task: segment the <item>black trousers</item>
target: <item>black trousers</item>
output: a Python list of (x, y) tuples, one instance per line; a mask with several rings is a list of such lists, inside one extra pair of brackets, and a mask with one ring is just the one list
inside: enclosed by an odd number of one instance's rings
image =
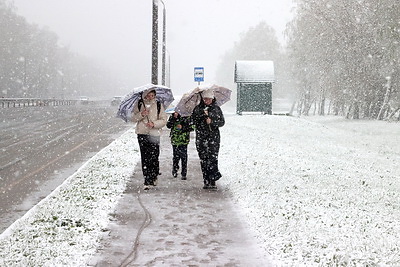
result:
[(181, 168), (181, 173), (182, 177), (186, 177), (187, 173), (187, 163), (188, 159), (187, 150), (188, 145), (182, 145), (176, 146), (178, 145), (173, 145), (173, 167), (172, 171), (173, 173), (177, 173), (179, 168), (179, 161), (181, 161), (182, 169)]
[(222, 177), (221, 173), (219, 172), (218, 165), (218, 156), (220, 144), (215, 139), (211, 138), (200, 138), (196, 140), (196, 146), (200, 160), (201, 168), (203, 176), (204, 184), (209, 184), (216, 181)]
[(145, 185), (152, 185), (157, 178), (159, 171), (159, 165), (160, 143), (160, 136), (154, 136), (138, 134), (137, 136), (140, 149), (142, 170), (145, 181), (144, 182)]

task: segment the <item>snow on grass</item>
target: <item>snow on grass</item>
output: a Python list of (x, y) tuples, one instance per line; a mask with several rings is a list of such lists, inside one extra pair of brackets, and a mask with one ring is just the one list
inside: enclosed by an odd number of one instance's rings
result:
[[(221, 182), (226, 184), (232, 192), (233, 197), (244, 210), (250, 223), (259, 232), (259, 238), (277, 266), (341, 266), (400, 265), (400, 170), (399, 157), (400, 125), (383, 122), (366, 122), (366, 125), (359, 125), (347, 124), (344, 120), (331, 124), (332, 120), (322, 123), (291, 117), (257, 116), (236, 116), (227, 118), (227, 124), (221, 129), (223, 138), (220, 155), (220, 166), (224, 176)], [(382, 135), (375, 135), (380, 131)], [(339, 126), (344, 129), (332, 127)]]
[(107, 226), (110, 213), (115, 209), (118, 199), (122, 195), (129, 177), (133, 174), (133, 169), (139, 159), (138, 146), (131, 136), (136, 136), (133, 130), (129, 130), (107, 147), (102, 150), (70, 177), (60, 186), (26, 214), (7, 229), (0, 237), (0, 266), (83, 266), (96, 249), (102, 233)]
[[(220, 167), (223, 177), (219, 182), (229, 191), (248, 221), (258, 234), (258, 239), (277, 266), (400, 266), (400, 124), (375, 121), (351, 121), (335, 117), (312, 117), (307, 119), (290, 117), (252, 115), (248, 116), (226, 115), (226, 124), (221, 130)], [(113, 211), (140, 156), (134, 130), (130, 130), (100, 152), (82, 167), (62, 185), (4, 232), (0, 237), (0, 266), (85, 266), (97, 247), (103, 231), (109, 222), (109, 216)]]

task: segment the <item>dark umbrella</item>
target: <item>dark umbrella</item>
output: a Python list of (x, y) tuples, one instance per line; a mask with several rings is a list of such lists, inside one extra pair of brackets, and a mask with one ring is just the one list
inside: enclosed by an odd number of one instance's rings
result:
[(148, 84), (136, 88), (130, 93), (124, 97), (120, 104), (118, 109), (117, 116), (127, 122), (130, 116), (134, 106), (141, 98), (143, 94), (145, 94), (150, 91), (155, 90), (156, 92), (156, 100), (160, 101), (166, 109), (173, 101), (174, 99), (171, 89), (165, 86), (152, 84)]

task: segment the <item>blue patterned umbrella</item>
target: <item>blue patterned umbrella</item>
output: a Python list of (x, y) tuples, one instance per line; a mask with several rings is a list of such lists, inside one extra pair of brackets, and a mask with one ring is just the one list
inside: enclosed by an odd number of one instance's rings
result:
[(137, 102), (141, 98), (143, 93), (154, 90), (156, 91), (156, 100), (160, 101), (166, 109), (173, 101), (174, 99), (171, 89), (165, 86), (161, 85), (148, 84), (136, 88), (130, 93), (124, 97), (120, 104), (118, 109), (117, 116), (122, 119), (126, 122), (128, 121), (134, 106)]

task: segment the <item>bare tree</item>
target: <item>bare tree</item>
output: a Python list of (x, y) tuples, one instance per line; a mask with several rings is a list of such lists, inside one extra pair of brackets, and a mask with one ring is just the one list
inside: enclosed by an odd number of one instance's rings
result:
[(282, 55), (281, 46), (276, 37), (275, 30), (264, 22), (261, 23), (243, 33), (240, 40), (234, 44), (234, 47), (224, 55), (220, 64), (217, 70), (217, 75), (221, 84), (225, 84), (231, 88), (235, 88), (234, 81), (234, 65), (236, 60), (271, 60), (275, 62), (275, 72), (278, 76), (280, 74)]
[[(295, 18), (288, 26), (287, 33), (289, 41), (288, 46), (289, 59), (293, 65), (292, 72), (298, 83), (302, 85), (298, 90), (310, 92), (310, 99), (317, 99), (320, 112), (322, 116), (327, 97), (332, 105), (335, 114), (341, 114), (354, 119), (365, 117), (382, 119), (386, 117), (391, 109), (392, 96), (398, 92), (399, 70), (398, 62), (399, 46), (399, 12), (400, 4), (394, 0), (375, 1), (371, 0), (322, 0), (318, 1), (308, 0), (297, 0), (297, 14)], [(306, 96), (303, 92), (302, 97)]]
[(46, 28), (40, 28), (36, 25), (28, 24), (24, 18), (16, 14), (15, 9), (10, 1), (0, 0), (0, 96), (7, 97), (55, 97), (72, 98), (82, 93), (92, 94), (98, 96), (105, 93), (118, 84), (116, 76), (96, 62), (78, 55), (71, 53), (67, 47), (62, 47), (58, 45), (58, 36), (53, 32)]

